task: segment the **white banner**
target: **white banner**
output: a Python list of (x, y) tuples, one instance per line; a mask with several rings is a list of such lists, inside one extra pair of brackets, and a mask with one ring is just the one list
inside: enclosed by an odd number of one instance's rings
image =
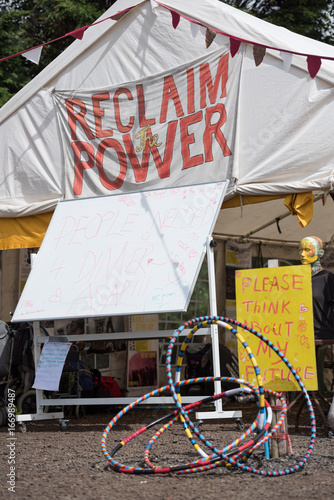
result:
[(54, 391), (58, 391), (61, 376), (66, 358), (69, 350), (71, 346), (71, 342), (64, 342), (52, 341), (48, 338), (46, 338), (40, 357), (35, 377), (34, 383), (32, 387), (36, 389)]
[(134, 191), (223, 180), (230, 177), (234, 147), (241, 58), (237, 56), (232, 59), (224, 47), (189, 65), (181, 66), (170, 72), (111, 88), (72, 91), (57, 91), (53, 92), (62, 133), (66, 170), (66, 198), (81, 197), (110, 194), (114, 191)]

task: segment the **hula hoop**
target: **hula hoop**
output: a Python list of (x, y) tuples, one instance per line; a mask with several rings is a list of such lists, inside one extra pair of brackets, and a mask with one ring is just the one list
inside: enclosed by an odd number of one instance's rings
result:
[[(168, 346), (166, 358), (166, 368), (168, 384), (144, 395), (123, 408), (109, 423), (104, 430), (101, 440), (102, 452), (113, 470), (124, 473), (133, 474), (161, 474), (165, 473), (186, 474), (205, 471), (217, 467), (236, 467), (247, 472), (265, 476), (281, 476), (293, 473), (301, 469), (305, 464), (313, 451), (316, 434), (316, 425), (313, 407), (303, 382), (284, 354), (278, 350), (271, 341), (258, 332), (235, 320), (217, 316), (206, 316), (193, 319), (185, 323), (177, 329)], [(260, 470), (249, 466), (245, 463), (253, 453), (269, 439), (277, 433), (287, 413), (287, 405), (281, 394), (264, 388), (258, 365), (250, 347), (242, 336), (232, 325), (239, 327), (255, 335), (265, 343), (277, 354), (290, 370), (301, 389), (306, 400), (311, 422), (311, 434), (310, 443), (306, 453), (302, 459), (294, 465), (284, 470), (272, 471)], [(229, 377), (202, 377), (180, 381), (181, 368), (184, 355), (194, 333), (204, 326), (213, 324), (229, 329), (245, 349), (254, 369), (257, 383), (257, 387), (241, 379)], [(218, 449), (207, 440), (199, 431), (189, 417), (190, 413), (205, 404), (233, 395), (243, 393), (254, 394), (256, 398), (259, 409), (254, 421), (244, 433), (222, 449)], [(176, 408), (173, 412), (143, 427), (120, 442), (109, 455), (106, 448), (106, 440), (110, 431), (121, 417), (144, 401), (168, 390), (172, 393)], [(155, 466), (149, 461), (149, 454), (152, 447), (163, 433), (180, 420), (186, 435), (194, 448), (200, 456), (198, 460), (174, 466), (161, 467)], [(131, 441), (152, 427), (167, 421), (158, 431), (157, 430), (145, 447), (144, 456), (146, 467), (132, 467), (117, 461), (113, 457), (118, 451)], [(213, 395), (185, 406), (182, 405), (180, 388), (185, 385), (221, 381), (232, 383), (239, 383), (241, 387)], [(174, 382), (172, 377), (171, 358), (174, 345), (177, 338), (184, 329), (192, 327), (181, 347), (177, 361), (177, 365)], [(265, 393), (272, 394), (280, 399), (282, 406), (281, 416), (275, 426), (271, 428), (272, 414), (270, 406), (265, 399)], [(192, 433), (210, 450), (209, 456), (197, 443)], [(257, 434), (247, 442), (240, 444), (256, 430)]]

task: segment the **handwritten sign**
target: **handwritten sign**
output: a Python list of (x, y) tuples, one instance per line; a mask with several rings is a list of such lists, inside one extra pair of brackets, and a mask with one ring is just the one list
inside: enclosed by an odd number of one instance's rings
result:
[[(237, 320), (256, 330), (270, 340), (287, 358), (303, 381), (308, 390), (317, 390), (317, 379), (313, 321), (311, 274), (309, 266), (302, 265), (273, 268), (253, 269), (236, 271), (235, 279), (236, 283), (237, 315)], [(277, 391), (298, 391), (300, 387), (283, 361), (278, 357), (274, 351), (261, 340), (243, 330), (239, 330), (249, 345), (257, 361), (265, 387)], [(254, 370), (245, 350), (239, 343), (238, 352), (240, 377), (251, 382), (255, 382)]]
[(32, 387), (36, 389), (55, 391), (59, 391), (59, 384), (63, 368), (71, 343), (69, 342), (52, 342), (47, 338), (43, 347), (40, 357), (37, 369), (34, 383)]
[(186, 310), (205, 254), (207, 237), (211, 234), (222, 203), (226, 187), (226, 181), (186, 187), (65, 201), (58, 204), (14, 314), (13, 321), (100, 316), (112, 316), (124, 314), (144, 314)]

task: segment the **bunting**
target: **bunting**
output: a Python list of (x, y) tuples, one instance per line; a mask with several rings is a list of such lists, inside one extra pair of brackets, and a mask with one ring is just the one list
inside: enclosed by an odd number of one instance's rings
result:
[(22, 56), (26, 58), (28, 60), (38, 65), (39, 63), (43, 47), (41, 46), (34, 49), (28, 51), (22, 54)]
[(176, 29), (180, 21), (180, 14), (176, 13), (175, 11), (171, 11), (172, 19), (172, 24), (174, 29)]
[(256, 45), (254, 45), (253, 48), (253, 53), (254, 59), (256, 66), (259, 66), (262, 62), (264, 58), (266, 52), (266, 48), (262, 46)]
[(311, 78), (314, 78), (317, 74), (321, 66), (321, 58), (316, 56), (311, 56), (310, 54), (307, 58), (307, 62), (309, 74), (310, 74)]
[(282, 51), (280, 52), (280, 56), (281, 56), (283, 61), (283, 65), (284, 71), (288, 72), (290, 68), (292, 61), (292, 55), (293, 54)]
[(232, 37), (230, 39), (230, 53), (232, 58), (236, 55), (239, 49), (241, 44), (241, 40), (236, 39)]
[[(151, 4), (152, 10), (156, 10), (156, 7), (161, 7), (170, 11), (172, 19), (172, 25), (175, 30), (178, 26), (182, 17), (192, 23), (197, 24), (206, 28), (205, 38), (205, 42), (207, 49), (212, 44), (217, 34), (229, 37), (230, 41), (230, 53), (232, 58), (236, 55), (242, 42), (253, 45), (253, 53), (256, 67), (262, 63), (267, 49), (278, 50), (283, 60), (284, 71), (288, 71), (291, 65), (292, 57), (293, 54), (306, 57), (307, 69), (312, 79), (315, 78), (321, 67), (322, 59), (330, 60), (334, 60), (334, 57), (307, 54), (298, 52), (288, 52), (277, 47), (259, 45), (254, 41), (236, 38), (228, 34), (204, 25), (193, 19), (183, 16), (179, 13), (167, 7), (155, 0), (151, 0)], [(17, 56), (21, 55), (31, 62), (39, 65), (42, 49), (44, 46), (70, 36), (82, 41), (86, 29), (90, 27), (109, 20), (118, 21), (124, 17), (127, 13), (136, 6), (132, 6), (111, 16), (96, 22), (90, 25), (84, 26), (70, 32), (58, 38), (23, 51), (1, 58), (0, 62), (4, 61)]]
[(216, 36), (216, 33), (210, 29), (208, 28), (207, 27), (206, 34), (206, 48), (209, 48), (210, 46), (214, 40)]
[(85, 26), (69, 33), (69, 35), (70, 35), (77, 39), (82, 40), (83, 36), (85, 31), (88, 26)]

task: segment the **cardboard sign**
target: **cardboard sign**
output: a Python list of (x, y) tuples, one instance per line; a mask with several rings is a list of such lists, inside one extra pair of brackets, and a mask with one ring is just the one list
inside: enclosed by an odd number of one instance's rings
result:
[[(311, 270), (307, 265), (272, 268), (237, 270), (235, 277), (236, 284), (237, 316), (238, 321), (259, 332), (272, 342), (286, 357), (303, 381), (307, 390), (317, 390), (317, 378), (313, 320)], [(293, 375), (278, 355), (264, 342), (245, 330), (238, 329), (249, 345), (257, 361), (265, 388), (280, 391), (296, 391), (300, 388)], [(256, 382), (254, 371), (253, 367), (243, 346), (239, 342), (238, 351), (240, 377), (247, 381)]]

